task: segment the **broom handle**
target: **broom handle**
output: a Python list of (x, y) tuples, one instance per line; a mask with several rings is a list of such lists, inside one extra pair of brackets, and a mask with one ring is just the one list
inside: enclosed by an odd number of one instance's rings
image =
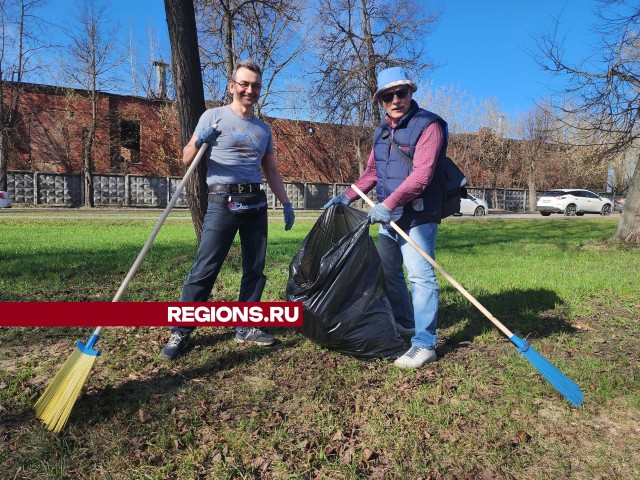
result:
[[(395, 231), (400, 235), (422, 256), (447, 280), (474, 305), (500, 330), (510, 339), (514, 334), (490, 313), (484, 306), (453, 278), (433, 259), (408, 236), (395, 222), (391, 221), (390, 224)], [(368, 197), (355, 185), (350, 186), (364, 200), (371, 206), (375, 206), (374, 202)]]
[[(141, 263), (151, 246), (156, 236), (187, 183), (200, 161), (209, 145), (205, 142), (201, 146), (195, 158), (192, 162), (165, 209), (148, 239), (139, 254), (113, 299), (112, 302), (118, 302), (127, 288), (130, 281), (137, 271)], [(213, 124), (212, 127), (217, 129), (217, 124)]]

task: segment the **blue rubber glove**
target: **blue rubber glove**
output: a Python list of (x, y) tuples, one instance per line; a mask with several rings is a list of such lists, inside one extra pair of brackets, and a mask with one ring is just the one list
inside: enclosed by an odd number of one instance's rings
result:
[(324, 205), (323, 209), (326, 209), (333, 205), (338, 204), (349, 205), (350, 201), (348, 197), (344, 194), (340, 194), (332, 198), (328, 203)]
[(285, 225), (285, 230), (287, 231), (291, 229), (294, 223), (295, 217), (294, 211), (291, 205), (292, 204), (288, 202), (283, 205), (283, 210)]
[(196, 148), (200, 148), (203, 143), (207, 143), (209, 146), (213, 146), (217, 145), (216, 139), (222, 132), (212, 127), (207, 127), (201, 130), (200, 130), (195, 133), (198, 137), (195, 143)]
[(369, 211), (368, 216), (369, 223), (373, 224), (376, 223), (381, 223), (386, 224), (390, 222), (391, 218), (391, 212), (383, 203), (378, 203)]

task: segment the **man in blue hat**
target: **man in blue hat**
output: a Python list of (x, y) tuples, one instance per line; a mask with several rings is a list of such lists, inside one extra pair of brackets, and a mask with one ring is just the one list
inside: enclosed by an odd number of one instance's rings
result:
[[(380, 223), (378, 250), (382, 260), (388, 295), (400, 334), (412, 336), (410, 349), (393, 363), (402, 368), (418, 368), (436, 360), (436, 327), (439, 302), (439, 290), (433, 266), (389, 226), (392, 220), (430, 256), (435, 259), (435, 246), (438, 226), (440, 222), (443, 199), (444, 163), (439, 160), (446, 156), (447, 140), (447, 123), (437, 115), (419, 107), (411, 96), (418, 88), (401, 66), (380, 71), (377, 81), (378, 88), (373, 97), (385, 111), (385, 117), (374, 133), (373, 145), (365, 171), (354, 184), (365, 193), (375, 187), (379, 203), (368, 214), (370, 223)], [(326, 204), (325, 208), (337, 203), (348, 204), (359, 197), (355, 191), (348, 189), (345, 193), (335, 197)], [(408, 291), (402, 265), (406, 266), (411, 287), (411, 297)]]

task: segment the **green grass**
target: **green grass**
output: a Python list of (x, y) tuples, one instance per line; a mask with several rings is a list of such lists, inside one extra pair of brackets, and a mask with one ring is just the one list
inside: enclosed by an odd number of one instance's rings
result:
[[(157, 353), (167, 338), (166, 328), (106, 328), (100, 343), (102, 351), (65, 430), (59, 436), (45, 430), (32, 413), (32, 406), (72, 350), (74, 339), (86, 339), (87, 328), (0, 328), (0, 468), (3, 478), (213, 478), (528, 478), (640, 478), (640, 392), (639, 366), (640, 258), (637, 249), (620, 247), (607, 241), (615, 231), (617, 218), (513, 220), (445, 221), (439, 230), (437, 261), (502, 322), (582, 387), (586, 404), (575, 410), (557, 393), (482, 314), (441, 278), (438, 362), (418, 371), (401, 371), (384, 361), (362, 362), (318, 347), (290, 328), (276, 331), (280, 343), (271, 349), (235, 345), (231, 329), (198, 329), (191, 349), (175, 363), (161, 362)], [(0, 301), (110, 301), (154, 226), (156, 217), (139, 215), (134, 219), (94, 219), (0, 218)], [(132, 301), (175, 301), (195, 255), (195, 236), (189, 220), (169, 218), (122, 300)], [(264, 300), (284, 300), (289, 263), (314, 222), (299, 219), (291, 232), (285, 232), (277, 213), (271, 223)], [(239, 288), (239, 249), (235, 245), (215, 287), (212, 300), (233, 301)]]

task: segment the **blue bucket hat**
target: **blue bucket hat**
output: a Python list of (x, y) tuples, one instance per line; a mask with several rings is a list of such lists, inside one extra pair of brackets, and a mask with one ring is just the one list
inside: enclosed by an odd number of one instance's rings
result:
[(377, 101), (379, 94), (385, 90), (402, 85), (407, 85), (414, 93), (417, 89), (417, 85), (411, 80), (409, 78), (405, 70), (401, 67), (393, 67), (382, 70), (378, 75), (377, 80), (378, 89), (372, 98)]

